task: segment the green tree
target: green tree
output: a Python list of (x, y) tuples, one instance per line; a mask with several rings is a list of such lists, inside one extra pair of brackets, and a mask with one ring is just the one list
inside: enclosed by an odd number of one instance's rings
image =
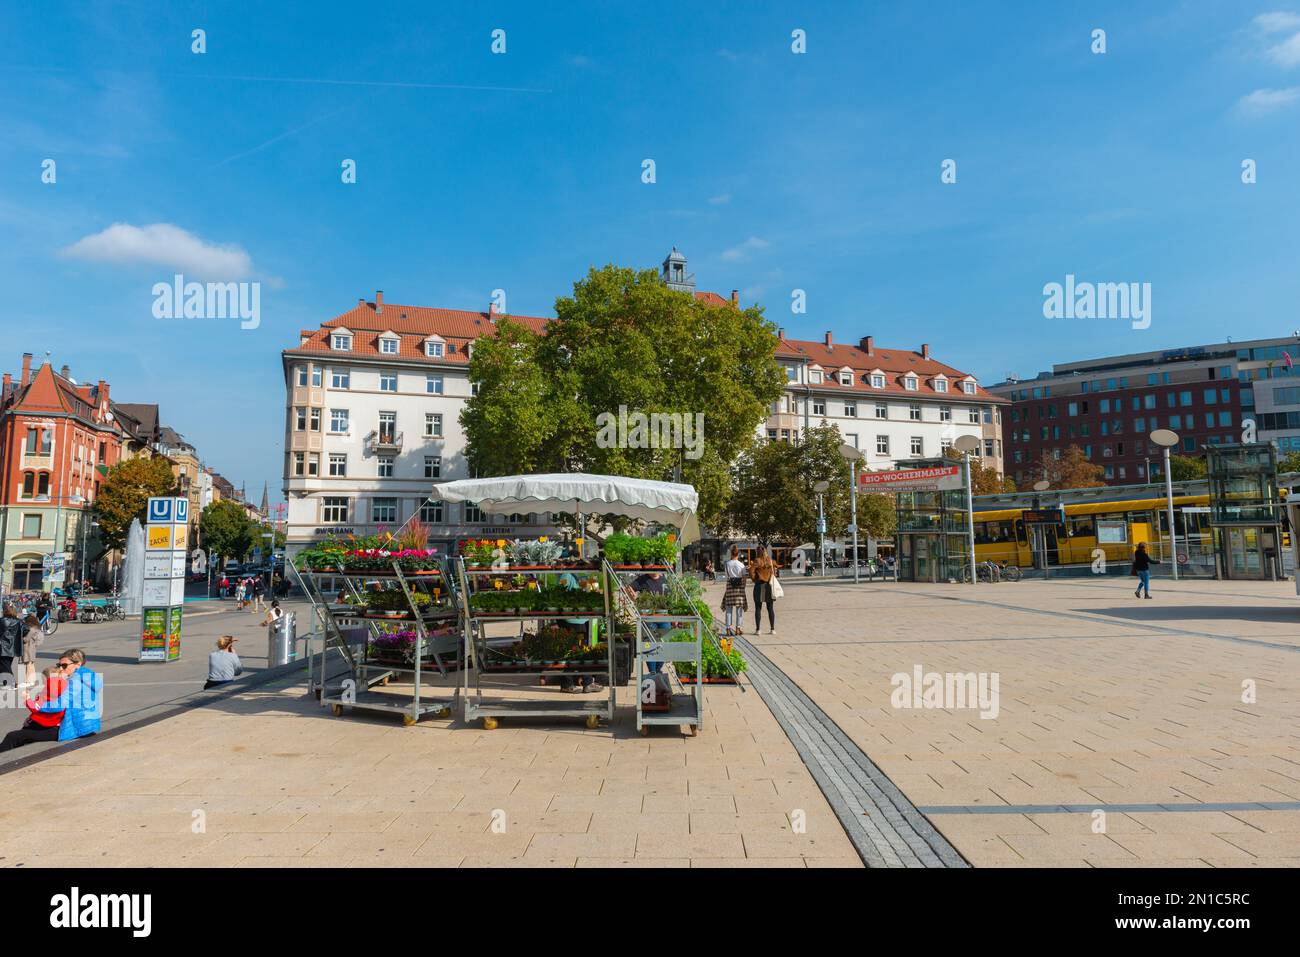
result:
[(1022, 483), (1021, 490), (1030, 491), (1037, 482), (1046, 479), (1051, 489), (1068, 489), (1098, 487), (1103, 485), (1104, 467), (1091, 463), (1078, 445), (1070, 445), (1059, 459), (1053, 458), (1048, 452), (1043, 453), (1037, 468), (1029, 469)]
[(147, 499), (151, 497), (176, 495), (179, 489), (169, 461), (162, 457), (133, 458), (122, 462), (109, 469), (94, 505), (94, 512), (100, 528), (100, 539), (105, 552), (125, 548), (127, 535), (133, 519), (146, 520)]
[[(608, 265), (575, 283), (573, 296), (556, 300), (557, 319), (541, 336), (503, 317), (494, 336), (475, 343), (469, 374), (479, 387), (460, 415), (467, 437), (469, 464), (480, 474), (582, 471), (690, 483), (700, 492), (700, 522), (715, 527), (721, 519), (731, 487), (729, 466), (752, 442), (755, 431), (783, 390), (785, 378), (773, 355), (777, 340), (773, 325), (763, 318), (761, 309), (708, 305), (689, 294), (668, 289), (653, 270), (640, 271)], [(602, 427), (621, 413), (694, 416), (703, 414), (703, 433), (682, 448), (629, 447), (633, 442), (603, 442)]]
[(1300, 472), (1300, 451), (1292, 451), (1279, 458), (1277, 464), (1277, 472), (1280, 474), (1291, 472)]
[(232, 500), (223, 499), (212, 503), (203, 509), (200, 520), (202, 539), (211, 561), (215, 563), (215, 567), (220, 568), (222, 559), (233, 558), (242, 561), (256, 544), (260, 544), (260, 527), (249, 518), (243, 506)]
[(1204, 457), (1175, 455), (1171, 455), (1169, 460), (1171, 477), (1174, 482), (1199, 479), (1207, 478), (1207, 464)]
[[(972, 494), (977, 496), (997, 494), (1016, 491), (1014, 480), (1000, 475), (993, 467), (984, 465), (979, 457), (971, 457)], [(957, 462), (962, 461), (962, 453), (952, 448), (944, 450), (945, 457)]]

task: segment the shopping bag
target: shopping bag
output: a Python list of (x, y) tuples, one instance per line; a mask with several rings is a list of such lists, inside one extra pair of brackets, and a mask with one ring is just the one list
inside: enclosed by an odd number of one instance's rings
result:
[(783, 589), (778, 578), (774, 576), (771, 580), (770, 584), (772, 597), (774, 599), (778, 599), (783, 597), (784, 593)]

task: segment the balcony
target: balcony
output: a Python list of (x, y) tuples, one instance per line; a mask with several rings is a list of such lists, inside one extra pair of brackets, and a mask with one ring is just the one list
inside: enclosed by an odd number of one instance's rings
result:
[(403, 447), (404, 433), (381, 429), (372, 431), (365, 437), (365, 446), (369, 452), (376, 454), (400, 453)]

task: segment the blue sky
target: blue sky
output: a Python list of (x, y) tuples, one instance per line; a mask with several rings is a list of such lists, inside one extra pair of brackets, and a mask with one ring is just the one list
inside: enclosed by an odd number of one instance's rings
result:
[[(197, 445), (207, 462), (257, 497), (265, 480), (280, 497), (283, 392), (278, 353), (297, 336), (381, 288), (390, 302), (482, 309), (500, 286), (512, 312), (546, 315), (591, 264), (657, 265), (672, 244), (685, 251), (700, 287), (760, 302), (788, 335), (920, 347), (988, 382), (1091, 356), (1288, 333), (1300, 326), (1295, 305), (1300, 291), (1300, 3), (437, 3), (255, 3), (83, 4), (10, 0), (0, 12), (0, 227), (4, 368), (16, 372), (22, 350), (70, 365), (76, 379), (108, 378), (119, 400), (161, 403), (165, 420)], [(151, 287), (178, 270), (262, 281), (261, 327), (242, 331), (234, 320), (156, 320)], [(1070, 273), (1083, 280), (1152, 283), (1152, 324), (1144, 331), (1119, 321), (1044, 319), (1042, 287)], [(807, 314), (790, 313), (794, 288), (807, 290)], [(940, 163), (957, 160), (957, 183), (940, 183)], [(1241, 184), (1244, 158), (1257, 161), (1258, 183)], [(807, 53), (791, 53), (791, 30), (806, 30)], [(41, 183), (42, 160), (57, 161), (57, 183)], [(190, 52), (193, 29), (206, 30), (207, 53)], [(343, 160), (357, 161), (357, 184), (341, 183)], [(506, 54), (490, 52), (493, 29), (506, 30)], [(640, 182), (644, 158), (656, 161), (657, 183)], [(1094, 28), (1106, 30), (1106, 54), (1091, 53)], [(116, 223), (134, 229), (98, 237)]]

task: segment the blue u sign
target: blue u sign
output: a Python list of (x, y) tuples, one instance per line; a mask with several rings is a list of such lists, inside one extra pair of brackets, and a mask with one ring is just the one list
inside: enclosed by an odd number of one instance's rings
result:
[(167, 497), (149, 497), (148, 502), (147, 519), (148, 523), (168, 523), (172, 522), (174, 499)]
[(175, 522), (178, 524), (184, 524), (188, 522), (188, 498), (175, 498)]

